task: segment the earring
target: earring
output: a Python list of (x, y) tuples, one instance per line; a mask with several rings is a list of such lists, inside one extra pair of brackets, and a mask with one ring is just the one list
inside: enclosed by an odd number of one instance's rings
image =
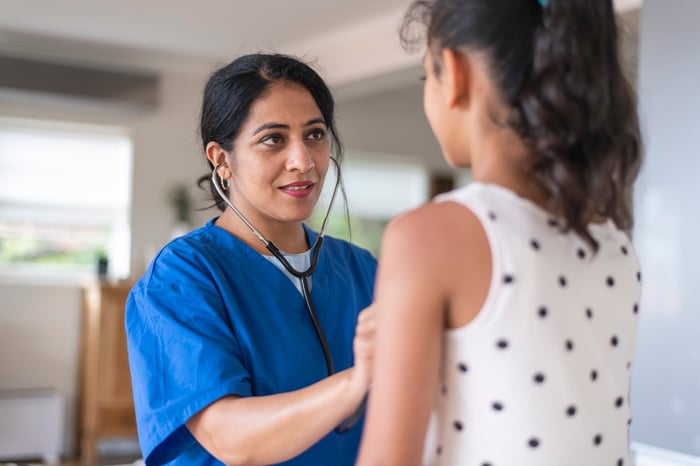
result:
[(220, 184), (222, 188), (224, 191), (228, 191), (230, 188), (231, 182), (230, 184), (230, 179), (226, 178), (220, 178)]

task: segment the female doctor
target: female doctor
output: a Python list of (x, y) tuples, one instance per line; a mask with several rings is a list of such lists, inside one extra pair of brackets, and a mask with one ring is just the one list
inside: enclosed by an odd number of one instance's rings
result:
[[(126, 308), (126, 331), (140, 444), (146, 464), (215, 465), (354, 465), (362, 424), (346, 422), (356, 416), (370, 381), (374, 321), (369, 310), (359, 314), (371, 301), (377, 261), (368, 252), (339, 239), (327, 238), (304, 225), (319, 197), (329, 165), (340, 165), (343, 151), (334, 124), (334, 101), (326, 84), (309, 66), (289, 56), (257, 54), (243, 56), (213, 73), (205, 87), (201, 115), (201, 138), (212, 173), (199, 180), (208, 182), (222, 213), (204, 226), (166, 244), (131, 291)], [(311, 278), (296, 276), (311, 269)]]

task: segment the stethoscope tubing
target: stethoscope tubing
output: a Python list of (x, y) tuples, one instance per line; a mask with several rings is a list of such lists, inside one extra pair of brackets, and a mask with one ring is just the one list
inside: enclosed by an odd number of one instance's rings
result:
[[(340, 169), (337, 161), (331, 157), (336, 169), (336, 181), (327, 211), (319, 233), (311, 248), (313, 252), (309, 267), (302, 271), (296, 270), (287, 260), (278, 248), (259, 231), (252, 224), (234, 205), (220, 186), (217, 177), (218, 169), (224, 165), (225, 161), (215, 166), (212, 171), (211, 178), (211, 183), (223, 201), (265, 246), (290, 274), (300, 279), (302, 294), (310, 317), (323, 351), (328, 375), (333, 375), (335, 371), (329, 346), (311, 299), (308, 280), (316, 268), (327, 227), (329, 218), (337, 193), (340, 183)], [(335, 430), (339, 433), (344, 433), (351, 429), (359, 419), (364, 409), (367, 400), (366, 395), (361, 404), (355, 412), (341, 423)]]

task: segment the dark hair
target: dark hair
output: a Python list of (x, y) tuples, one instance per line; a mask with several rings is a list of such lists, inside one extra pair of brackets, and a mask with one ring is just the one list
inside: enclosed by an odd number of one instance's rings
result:
[[(598, 245), (586, 227), (593, 213), (611, 219), (621, 228), (630, 230), (633, 224), (632, 187), (641, 166), (641, 146), (635, 96), (622, 70), (618, 55), (618, 30), (611, 0), (548, 0), (543, 8), (537, 0), (438, 0), (434, 1), (414, 1), (406, 14), (401, 30), (401, 38), (405, 48), (417, 42), (415, 25), (427, 26), (428, 49), (437, 57), (440, 50), (447, 48), (458, 51), (466, 47), (486, 53), (490, 73), (504, 100), (510, 107), (509, 124), (534, 152), (531, 171), (535, 184), (547, 196), (548, 207), (561, 218), (563, 231), (573, 230), (596, 250)], [(439, 59), (434, 70), (439, 73)]]
[[(343, 159), (343, 146), (337, 133), (334, 117), (334, 100), (328, 87), (318, 73), (308, 65), (293, 57), (280, 54), (264, 54), (256, 53), (239, 57), (227, 65), (215, 71), (210, 77), (204, 89), (200, 120), (200, 133), (204, 151), (209, 142), (215, 141), (227, 152), (232, 150), (235, 140), (248, 117), (252, 104), (265, 95), (272, 84), (279, 82), (296, 83), (306, 88), (314, 99), (324, 119), (328, 131), (331, 136), (333, 156), (340, 167)], [(211, 183), (211, 171), (198, 179), (199, 186), (208, 185), (217, 208), (222, 211), (227, 207)], [(342, 195), (345, 199), (345, 193), (341, 178)], [(213, 164), (209, 162), (210, 171), (214, 169)]]

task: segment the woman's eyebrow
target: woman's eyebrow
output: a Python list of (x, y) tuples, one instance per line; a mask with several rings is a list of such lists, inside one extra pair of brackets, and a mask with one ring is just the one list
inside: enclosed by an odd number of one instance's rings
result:
[[(271, 123), (266, 123), (257, 128), (252, 134), (255, 135), (262, 131), (269, 129), (290, 129), (290, 126), (282, 123), (270, 122)], [(326, 125), (324, 118), (319, 117), (309, 120), (302, 126), (307, 127), (316, 124), (320, 123)]]
[(326, 125), (326, 124), (325, 120), (321, 117), (317, 117), (317, 118), (312, 119), (305, 123), (304, 126), (309, 126), (320, 123)]
[(252, 134), (254, 135), (264, 130), (269, 129), (290, 129), (289, 125), (284, 124), (280, 123), (271, 122), (262, 125), (255, 130)]

